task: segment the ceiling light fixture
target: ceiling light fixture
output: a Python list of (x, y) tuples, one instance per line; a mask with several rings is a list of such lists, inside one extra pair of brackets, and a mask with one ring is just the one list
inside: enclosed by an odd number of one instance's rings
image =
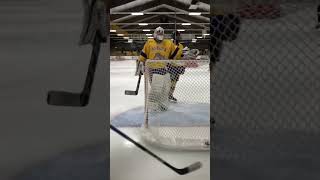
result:
[(131, 13), (131, 15), (138, 16), (144, 15), (144, 13), (140, 12), (133, 12), (135, 13)]
[(200, 16), (202, 14), (199, 12), (189, 12), (189, 15), (192, 16)]

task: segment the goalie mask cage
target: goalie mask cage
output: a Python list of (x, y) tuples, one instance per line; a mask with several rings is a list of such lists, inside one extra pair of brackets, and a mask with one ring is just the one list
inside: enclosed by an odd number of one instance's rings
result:
[[(216, 61), (213, 71), (214, 77), (211, 82), (211, 114), (215, 121), (212, 147), (214, 147), (215, 168), (220, 168), (223, 173), (223, 164), (218, 164), (224, 160), (235, 160), (243, 167), (253, 168), (247, 173), (266, 174), (262, 169), (267, 166), (268, 168), (279, 167), (296, 167), (307, 166), (305, 174), (311, 174), (312, 164), (319, 164), (320, 142), (320, 53), (319, 49), (320, 31), (315, 29), (317, 23), (317, 13), (318, 1), (277, 1), (281, 11), (280, 16), (271, 16), (263, 15), (261, 11), (255, 11), (255, 17), (240, 17), (244, 14), (235, 13), (233, 18), (238, 17), (240, 21), (229, 20), (224, 22), (233, 22), (233, 27), (226, 25), (229, 31), (220, 31), (216, 22), (224, 23), (217, 17), (213, 16), (211, 20), (211, 49), (211, 60)], [(274, 168), (270, 174), (270, 179), (279, 179), (272, 176), (277, 176), (280, 168)], [(221, 34), (225, 35), (226, 32), (234, 35), (232, 39), (221, 39)], [(300, 172), (303, 168), (296, 171), (289, 171), (294, 174)], [(224, 179), (229, 177), (225, 172)], [(306, 162), (301, 166), (300, 161)], [(216, 176), (220, 171), (216, 170)], [(258, 168), (262, 171), (253, 170)], [(255, 179), (259, 179), (258, 175)]]
[[(142, 129), (142, 137), (147, 142), (162, 148), (178, 150), (210, 150), (210, 124), (209, 120), (210, 102), (210, 83), (209, 60), (148, 60), (145, 64), (145, 122)], [(177, 102), (170, 102), (169, 97), (172, 92), (174, 97), (177, 98)]]

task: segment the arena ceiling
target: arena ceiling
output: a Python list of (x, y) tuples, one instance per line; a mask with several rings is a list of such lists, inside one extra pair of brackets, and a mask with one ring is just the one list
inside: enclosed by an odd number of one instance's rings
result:
[[(111, 22), (111, 40), (115, 43), (144, 43), (156, 27), (160, 26), (164, 28), (167, 37), (170, 38), (171, 33), (175, 30), (179, 30), (181, 32), (184, 42), (188, 42), (197, 41), (193, 44), (207, 44), (209, 35), (210, 7), (209, 2), (211, 0), (113, 0), (111, 6), (110, 14)], [(138, 15), (133, 13), (143, 13)]]

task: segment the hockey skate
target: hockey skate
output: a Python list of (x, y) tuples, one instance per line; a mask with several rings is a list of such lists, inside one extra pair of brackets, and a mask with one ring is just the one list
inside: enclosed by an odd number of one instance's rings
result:
[(169, 101), (173, 103), (177, 103), (177, 99), (172, 95), (169, 95)]
[(157, 109), (161, 112), (166, 111), (168, 110), (168, 106), (166, 105), (161, 104), (163, 103), (159, 103), (159, 108)]

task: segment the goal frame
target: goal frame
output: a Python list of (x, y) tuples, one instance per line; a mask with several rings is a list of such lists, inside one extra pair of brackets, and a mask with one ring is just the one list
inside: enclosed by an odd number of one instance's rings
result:
[[(208, 75), (209, 82), (208, 82), (210, 85), (210, 66), (209, 68), (210, 61), (209, 59), (203, 60), (204, 59), (199, 60), (195, 59), (185, 60), (155, 60), (149, 59), (145, 61), (144, 74), (144, 121), (142, 126), (142, 130), (147, 130), (153, 126), (149, 124), (150, 122), (149, 116), (148, 101), (149, 86), (150, 80), (149, 81), (150, 75), (148, 69), (147, 64), (151, 62), (162, 62), (167, 61), (168, 63), (167, 64), (173, 62), (171, 63), (185, 64), (185, 65), (189, 63), (189, 62), (194, 63), (192, 64), (197, 63), (201, 64), (202, 63), (208, 65), (209, 77)], [(210, 150), (210, 116), (208, 118), (208, 126), (202, 126), (203, 128), (207, 128), (208, 130), (208, 137), (203, 140), (202, 144), (206, 144), (206, 146), (189, 147), (189, 146), (185, 148), (180, 146), (171, 145), (167, 146), (166, 144), (159, 143), (161, 144), (157, 144), (153, 143), (158, 141), (151, 142), (151, 144), (155, 145), (162, 148), (168, 149), (189, 150), (203, 150), (207, 151)], [(188, 68), (198, 68), (196, 67), (189, 66), (191, 67), (186, 66), (186, 70)], [(162, 138), (155, 138), (155, 136), (152, 137), (158, 140)], [(152, 132), (148, 132), (149, 135), (153, 134)], [(149, 139), (146, 141), (150, 143)], [(210, 99), (209, 101), (209, 106), (210, 104)], [(147, 139), (142, 138), (145, 140)], [(170, 72), (165, 72), (168, 73)], [(182, 128), (184, 127), (179, 127)], [(195, 127), (198, 128), (200, 127)], [(210, 110), (209, 113), (210, 114)]]

